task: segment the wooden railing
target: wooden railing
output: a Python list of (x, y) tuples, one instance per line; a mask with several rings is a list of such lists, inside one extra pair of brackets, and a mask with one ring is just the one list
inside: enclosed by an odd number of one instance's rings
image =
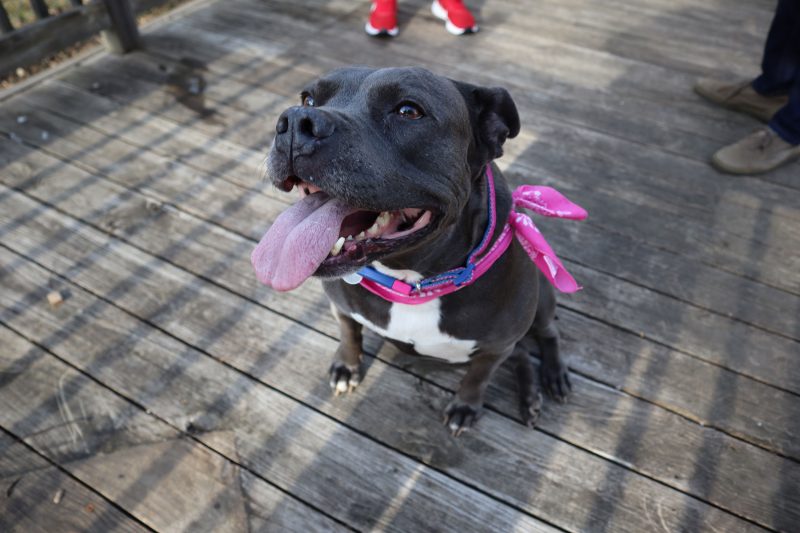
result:
[(0, 0), (0, 77), (20, 67), (24, 67), (37, 62), (76, 43), (101, 33), (107, 46), (116, 53), (123, 53), (138, 47), (139, 38), (135, 14), (164, 3), (168, 0), (70, 0), (70, 7), (61, 13), (52, 14), (45, 0), (29, 0), (31, 9), (38, 20), (15, 29), (12, 24), (5, 8)]

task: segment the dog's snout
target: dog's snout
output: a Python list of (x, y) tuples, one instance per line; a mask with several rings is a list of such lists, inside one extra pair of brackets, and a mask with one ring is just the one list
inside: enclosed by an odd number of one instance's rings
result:
[(320, 135), (323, 133), (317, 123), (307, 116), (299, 119), (297, 126), (298, 132), (306, 136), (314, 137), (315, 138), (319, 138), (328, 135)]
[(288, 130), (289, 125), (288, 116), (287, 118), (284, 113), (283, 115), (279, 117), (276, 127), (277, 134), (285, 134)]
[(282, 114), (277, 123), (276, 128), (277, 133), (281, 135), (292, 132), (294, 142), (298, 142), (302, 143), (325, 138), (330, 136), (333, 132), (335, 128), (333, 121), (326, 112), (316, 109), (308, 107), (295, 107), (289, 109)]

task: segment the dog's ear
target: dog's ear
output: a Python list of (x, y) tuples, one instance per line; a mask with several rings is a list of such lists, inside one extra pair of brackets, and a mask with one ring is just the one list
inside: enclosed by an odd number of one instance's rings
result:
[(452, 81), (465, 99), (471, 119), (475, 141), (483, 163), (500, 157), (503, 153), (503, 145), (506, 139), (515, 137), (520, 132), (520, 120), (515, 103), (506, 89), (499, 87), (480, 87), (457, 81)]
[(488, 148), (490, 159), (499, 158), (503, 153), (503, 145), (506, 139), (515, 137), (520, 132), (520, 120), (515, 103), (506, 89), (498, 87), (491, 88), (477, 88), (472, 92), (479, 105), (478, 126), (481, 138)]

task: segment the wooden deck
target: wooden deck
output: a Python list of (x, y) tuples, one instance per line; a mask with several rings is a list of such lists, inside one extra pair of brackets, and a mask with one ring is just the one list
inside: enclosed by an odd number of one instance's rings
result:
[[(710, 153), (754, 129), (755, 121), (705, 104), (690, 89), (695, 78), (703, 74), (754, 75), (775, 2), (763, 0), (472, 0), (484, 29), (475, 36), (453, 39), (429, 13), (427, 0), (401, 0), (401, 35), (392, 41), (370, 40), (362, 31), (368, 0), (198, 1), (182, 16), (144, 34), (147, 50), (120, 57), (99, 54), (0, 103), (0, 531), (291, 531), (384, 530), (405, 531), (732, 531), (800, 529), (800, 163), (761, 178), (731, 178), (708, 167)], [(560, 322), (576, 392), (565, 406), (546, 401), (540, 425), (534, 432), (518, 423), (512, 373), (500, 371), (477, 429), (455, 441), (441, 424), (441, 412), (464, 370), (419, 364), (370, 336), (367, 379), (353, 396), (333, 399), (325, 377), (338, 332), (316, 280), (289, 294), (273, 293), (256, 282), (247, 257), (257, 239), (288, 200), (261, 181), (258, 172), (279, 110), (296, 101), (300, 86), (331, 68), (348, 63), (425, 66), (456, 79), (508, 87), (520, 109), (524, 129), (499, 162), (512, 181), (554, 185), (591, 212), (586, 223), (542, 222), (541, 226), (585, 291), (560, 298)], [(57, 290), (65, 301), (54, 308), (46, 299)]]

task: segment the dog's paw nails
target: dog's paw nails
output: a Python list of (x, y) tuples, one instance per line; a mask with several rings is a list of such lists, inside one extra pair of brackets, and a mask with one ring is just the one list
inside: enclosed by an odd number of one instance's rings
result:
[(541, 376), (542, 386), (549, 396), (560, 403), (565, 403), (572, 389), (569, 373), (567, 367), (560, 367), (556, 369), (547, 371), (543, 370)]
[(480, 414), (480, 410), (466, 404), (454, 401), (445, 409), (444, 416), (444, 423), (448, 428), (454, 437), (458, 437), (465, 431), (473, 426)]
[(349, 365), (336, 361), (331, 366), (329, 373), (330, 379), (329, 383), (333, 391), (335, 396), (347, 393), (353, 392), (360, 383), (361, 377), (359, 365)]
[(530, 428), (533, 429), (537, 422), (542, 408), (543, 400), (541, 393), (535, 392), (520, 400), (520, 413), (523, 423)]

